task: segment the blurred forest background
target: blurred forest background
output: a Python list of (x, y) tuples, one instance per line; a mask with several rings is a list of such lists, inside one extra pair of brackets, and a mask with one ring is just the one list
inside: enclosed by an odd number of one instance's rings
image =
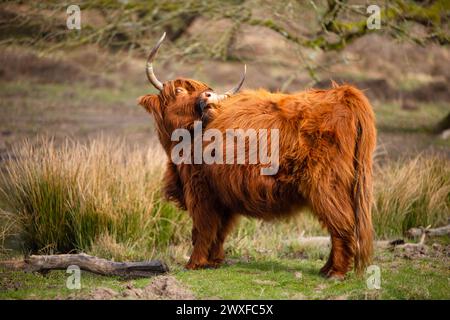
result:
[[(366, 1), (362, 0), (278, 1), (259, 0), (195, 1), (92, 0), (77, 2), (81, 10), (81, 30), (69, 30), (66, 24), (69, 1), (1, 1), (0, 6), (0, 253), (7, 255), (32, 252), (55, 253), (80, 251), (118, 260), (161, 258), (177, 268), (183, 264), (190, 249), (190, 221), (189, 216), (161, 198), (160, 183), (165, 158), (157, 142), (152, 119), (136, 102), (139, 96), (155, 91), (145, 77), (145, 61), (150, 49), (165, 31), (168, 35), (154, 64), (156, 74), (161, 81), (182, 77), (203, 81), (218, 91), (228, 89), (239, 80), (244, 63), (248, 65), (244, 89), (263, 88), (274, 91), (294, 92), (314, 87), (329, 88), (332, 81), (352, 83), (364, 90), (373, 105), (377, 120), (378, 144), (375, 156), (375, 202), (373, 216), (378, 240), (403, 237), (409, 228), (446, 225), (450, 215), (450, 47), (450, 0), (422, 0)], [(266, 298), (293, 297), (300, 291), (319, 297), (344, 293), (359, 298), (367, 294), (363, 285), (356, 280), (342, 287), (317, 291), (313, 286), (323, 281), (315, 273), (326, 258), (329, 247), (309, 243), (305, 237), (326, 234), (314, 218), (306, 213), (292, 220), (273, 224), (244, 219), (230, 238), (227, 249), (228, 255), (263, 263), (246, 264), (216, 273), (180, 273), (177, 277), (192, 285), (199, 296), (256, 297), (252, 278), (245, 278), (245, 270), (254, 268), (267, 282), (265, 271), (274, 267), (263, 259), (280, 259), (281, 271), (269, 281), (285, 279), (287, 284), (267, 291)], [(450, 248), (448, 235), (424, 255), (414, 253), (398, 264), (399, 255), (377, 253), (376, 260), (391, 281), (391, 288), (381, 294), (388, 298), (448, 298), (448, 260)], [(374, 4), (380, 7), (381, 29), (369, 30), (367, 7)], [(302, 260), (308, 282), (294, 282), (290, 268)], [(10, 288), (14, 275), (7, 275), (0, 289), (8, 296), (15, 297)], [(222, 277), (219, 293), (208, 284)], [(29, 289), (19, 289), (18, 297), (30, 295)], [(418, 257), (428, 259), (420, 266), (413, 261)]]

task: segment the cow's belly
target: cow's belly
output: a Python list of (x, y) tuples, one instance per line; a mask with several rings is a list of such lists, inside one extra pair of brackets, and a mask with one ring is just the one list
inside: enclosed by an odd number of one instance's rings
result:
[(305, 200), (299, 192), (299, 188), (295, 183), (290, 185), (284, 183), (276, 176), (265, 176), (260, 174), (259, 168), (249, 166), (227, 165), (212, 165), (209, 171), (211, 190), (223, 205), (233, 212), (252, 217), (261, 218), (267, 220), (290, 215), (297, 211), (301, 206), (305, 205)]

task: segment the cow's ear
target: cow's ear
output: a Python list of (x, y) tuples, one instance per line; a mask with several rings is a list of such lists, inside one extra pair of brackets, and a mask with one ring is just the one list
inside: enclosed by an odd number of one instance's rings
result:
[(150, 94), (149, 95), (145, 95), (138, 98), (138, 104), (144, 107), (150, 113), (158, 109), (159, 107), (160, 102), (159, 101), (158, 95)]

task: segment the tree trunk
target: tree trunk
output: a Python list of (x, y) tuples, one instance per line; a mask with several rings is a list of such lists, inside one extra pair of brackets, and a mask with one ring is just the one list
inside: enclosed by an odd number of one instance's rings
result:
[(18, 260), (4, 261), (0, 262), (0, 267), (16, 270), (21, 270), (29, 272), (46, 272), (52, 270), (66, 270), (69, 266), (74, 265), (78, 266), (82, 270), (102, 275), (112, 276), (121, 276), (134, 278), (137, 277), (149, 277), (157, 274), (164, 273), (169, 271), (167, 265), (160, 261), (156, 260), (140, 262), (116, 262), (84, 254), (63, 254), (61, 255), (33, 255), (23, 260)]

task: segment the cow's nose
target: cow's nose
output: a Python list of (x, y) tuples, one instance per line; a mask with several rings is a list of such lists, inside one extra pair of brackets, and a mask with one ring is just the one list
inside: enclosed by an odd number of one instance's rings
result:
[(212, 96), (211, 92), (204, 92), (201, 94), (201, 98), (206, 99), (210, 98)]

